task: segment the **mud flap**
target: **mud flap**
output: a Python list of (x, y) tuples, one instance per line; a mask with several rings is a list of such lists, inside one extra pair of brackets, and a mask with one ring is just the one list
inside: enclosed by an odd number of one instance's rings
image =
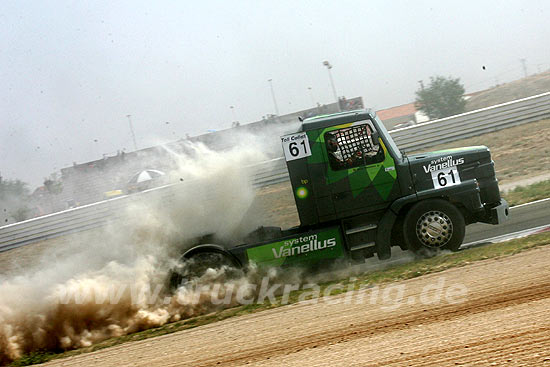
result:
[(388, 209), (384, 214), (378, 225), (377, 233), (376, 238), (376, 246), (375, 246), (378, 259), (381, 260), (386, 260), (391, 258), (391, 231), (394, 223), (397, 217), (395, 213)]

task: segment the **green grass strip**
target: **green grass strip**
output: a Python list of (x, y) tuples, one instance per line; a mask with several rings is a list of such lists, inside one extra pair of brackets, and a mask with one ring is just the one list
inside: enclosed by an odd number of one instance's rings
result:
[(519, 186), (507, 192), (501, 195), (508, 201), (508, 203), (512, 206), (526, 203), (550, 197), (550, 180), (546, 180), (533, 184), (525, 186)]

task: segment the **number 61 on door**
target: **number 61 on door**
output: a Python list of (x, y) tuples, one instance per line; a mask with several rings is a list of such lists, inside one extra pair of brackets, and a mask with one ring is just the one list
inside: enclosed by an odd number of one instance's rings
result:
[(285, 136), (281, 137), (282, 144), (285, 157), (286, 161), (289, 161), (306, 157), (311, 155), (311, 152), (308, 138), (305, 132)]

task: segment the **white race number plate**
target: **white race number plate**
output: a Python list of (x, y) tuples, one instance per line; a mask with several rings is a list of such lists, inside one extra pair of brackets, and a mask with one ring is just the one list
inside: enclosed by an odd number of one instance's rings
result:
[(460, 184), (461, 182), (457, 167), (453, 166), (440, 170), (431, 172), (433, 184), (435, 189), (443, 188)]
[(283, 148), (284, 153), (286, 161), (291, 161), (297, 159), (303, 158), (311, 155), (311, 152), (308, 138), (305, 132), (285, 136), (281, 137)]

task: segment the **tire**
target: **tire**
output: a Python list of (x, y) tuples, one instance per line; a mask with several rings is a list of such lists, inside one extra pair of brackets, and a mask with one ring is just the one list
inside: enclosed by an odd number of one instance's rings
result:
[(408, 212), (403, 223), (404, 237), (409, 249), (417, 254), (425, 256), (433, 256), (442, 250), (458, 251), (463, 241), (465, 233), (465, 221), (463, 216), (457, 207), (445, 200), (439, 199), (431, 199), (416, 203)]
[(406, 215), (399, 215), (394, 224), (394, 225), (392, 229), (391, 240), (391, 246), (397, 246), (403, 251), (407, 251), (408, 249), (403, 230), (404, 222), (404, 216)]
[(226, 273), (226, 277), (230, 278), (236, 276), (240, 271), (234, 262), (225, 255), (221, 253), (213, 252), (202, 252), (194, 255), (190, 258), (184, 258), (180, 259), (180, 264), (175, 268), (171, 269), (169, 276), (169, 285), (171, 290), (175, 290), (180, 286), (193, 279), (202, 277), (209, 269), (219, 270), (225, 267)]

